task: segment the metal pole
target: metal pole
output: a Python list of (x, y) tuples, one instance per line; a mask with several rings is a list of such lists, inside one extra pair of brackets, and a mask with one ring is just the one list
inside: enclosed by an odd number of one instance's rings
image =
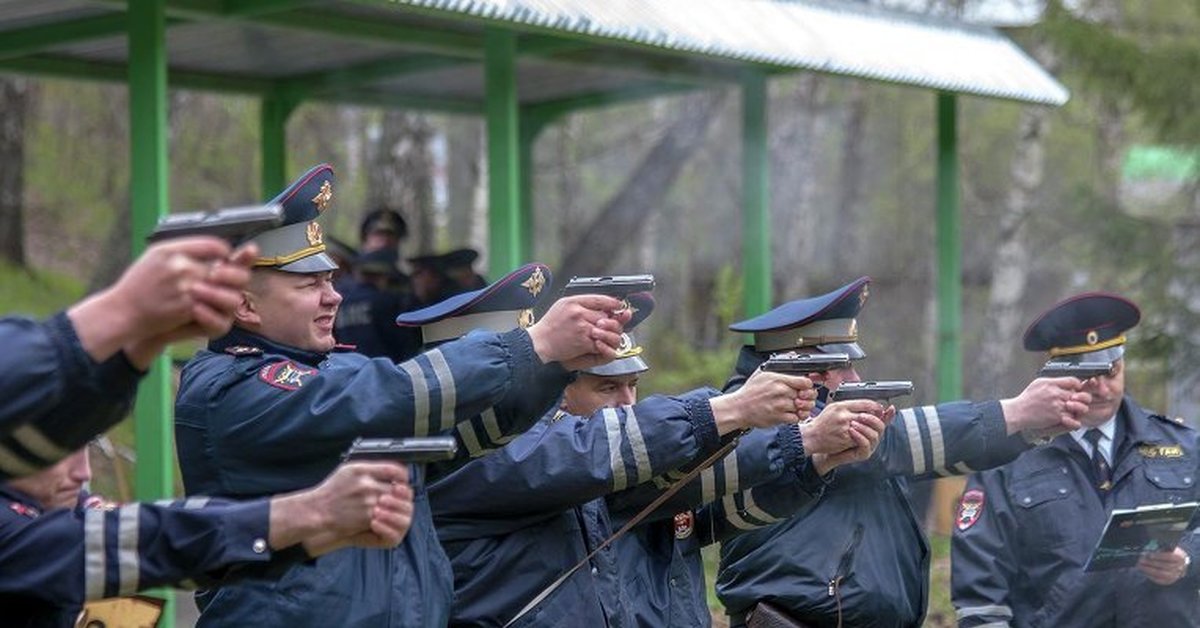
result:
[(518, 104), (515, 65), (516, 43), (514, 33), (489, 27), (485, 34), (485, 82), (489, 199), (489, 246), (488, 257), (489, 275), (494, 278), (515, 268), (522, 257), (522, 232), (519, 208), (520, 202), (519, 108)]
[(938, 134), (937, 139), (937, 240), (938, 368), (938, 396), (940, 401), (959, 399), (962, 394), (961, 313), (962, 308), (960, 215), (959, 210), (959, 171), (957, 157), (957, 122), (956, 99), (955, 94), (939, 93), (937, 97)]
[[(166, 213), (168, 202), (168, 173), (167, 62), (165, 39), (165, 2), (161, 0), (142, 0), (128, 5), (129, 57), (129, 86), (131, 149), (132, 247), (135, 256), (144, 251), (146, 238), (159, 217)], [(173, 460), (171, 431), (173, 398), (168, 358), (160, 356), (153, 364), (149, 373), (139, 386), (135, 408), (135, 444), (138, 454), (134, 491), (139, 500), (153, 500), (174, 495)], [(171, 591), (158, 592), (167, 602), (160, 625), (169, 627), (174, 625), (174, 605)]]
[(752, 316), (770, 309), (772, 302), (772, 268), (769, 187), (769, 161), (767, 151), (767, 82), (762, 74), (754, 73), (746, 76), (742, 82), (742, 113), (743, 277), (744, 288), (743, 303), (745, 316)]
[(287, 182), (286, 130), (287, 122), (297, 103), (294, 99), (273, 93), (263, 97), (261, 101), (260, 119), (261, 139), (261, 197), (265, 200), (283, 189)]

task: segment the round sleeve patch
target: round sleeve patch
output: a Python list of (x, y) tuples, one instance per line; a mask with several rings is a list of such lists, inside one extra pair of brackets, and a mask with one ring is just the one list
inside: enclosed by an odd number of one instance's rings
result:
[(985, 502), (985, 495), (981, 490), (973, 489), (965, 492), (962, 497), (957, 512), (957, 527), (959, 531), (965, 531), (974, 525), (982, 514)]
[(303, 386), (307, 378), (315, 374), (317, 370), (313, 368), (303, 367), (290, 360), (282, 361), (265, 365), (259, 369), (259, 378), (266, 383), (274, 387), (294, 392)]

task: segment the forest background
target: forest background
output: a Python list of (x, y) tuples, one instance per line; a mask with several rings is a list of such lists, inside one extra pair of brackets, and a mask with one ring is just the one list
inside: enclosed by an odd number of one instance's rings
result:
[[(1020, 350), (1020, 335), (1033, 316), (1064, 296), (1087, 290), (1114, 290), (1137, 301), (1144, 315), (1131, 336), (1128, 389), (1145, 405), (1196, 422), (1200, 415), (1200, 333), (1200, 82), (1200, 0), (962, 1), (874, 3), (970, 19), (1003, 5), (1020, 17), (1004, 31), (1071, 89), (1071, 101), (1060, 110), (966, 97), (960, 99), (964, 395), (974, 399), (1014, 395), (1024, 387), (1042, 358)], [(571, 115), (544, 132), (534, 151), (534, 258), (561, 274), (654, 272), (658, 307), (639, 335), (653, 368), (641, 385), (643, 395), (723, 383), (742, 339), (725, 328), (740, 317), (740, 101), (735, 91), (710, 90)], [(870, 301), (860, 318), (866, 377), (915, 380), (914, 405), (936, 402), (935, 135), (934, 97), (926, 91), (811, 74), (773, 79), (769, 99), (769, 142), (775, 302), (819, 294), (866, 274), (873, 278)], [(4, 312), (42, 316), (113, 280), (129, 260), (129, 141), (125, 87), (0, 75), (0, 297)], [(334, 210), (326, 215), (326, 231), (354, 244), (361, 215), (383, 204), (403, 211), (412, 232), (401, 253), (407, 256), (471, 245), (482, 252), (485, 274), (493, 278), (509, 269), (487, 270), (485, 134), (478, 118), (304, 104), (287, 127), (289, 176), (327, 160), (338, 172)], [(258, 103), (250, 99), (172, 89), (170, 97), (170, 207), (182, 211), (251, 203), (277, 192), (258, 189)], [(135, 453), (128, 421), (109, 435), (94, 457), (98, 490), (129, 500)], [(935, 535), (935, 581), (929, 625), (953, 625), (945, 582), (945, 541)], [(185, 360), (197, 345), (180, 345), (173, 354)]]

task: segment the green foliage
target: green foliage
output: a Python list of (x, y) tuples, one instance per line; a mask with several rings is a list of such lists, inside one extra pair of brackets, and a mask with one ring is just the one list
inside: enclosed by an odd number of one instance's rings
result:
[[(670, 329), (654, 335), (654, 341), (647, 344), (647, 358), (652, 367), (638, 387), (645, 393), (661, 392), (669, 394), (705, 386), (721, 387), (732, 372), (736, 357), (737, 339), (734, 334), (727, 333), (722, 337), (729, 337), (716, 348), (708, 350), (701, 348), (678, 330)], [(740, 276), (732, 266), (725, 266), (718, 270), (714, 292), (718, 299), (711, 304), (716, 313), (721, 327), (727, 327), (741, 309), (743, 291)]]
[(83, 284), (78, 278), (47, 271), (31, 271), (15, 268), (0, 261), (0, 294), (4, 295), (4, 315), (21, 315), (41, 318), (63, 309), (83, 295)]

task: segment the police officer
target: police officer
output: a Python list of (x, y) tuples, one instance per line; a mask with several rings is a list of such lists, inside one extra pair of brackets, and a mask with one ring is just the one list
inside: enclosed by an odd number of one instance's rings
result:
[[(843, 464), (870, 456), (891, 413), (872, 400), (856, 400), (829, 405), (818, 416), (802, 424), (786, 424), (772, 428), (751, 430), (740, 437), (734, 452), (701, 471), (696, 479), (681, 487), (667, 502), (646, 516), (614, 544), (627, 601), (638, 626), (686, 627), (707, 626), (711, 623), (701, 548), (739, 531), (735, 526), (712, 526), (712, 517), (723, 515), (716, 500), (733, 499), (739, 490), (786, 476), (801, 491), (817, 496), (824, 485), (820, 476)], [(636, 399), (637, 375), (649, 369), (642, 356), (632, 356), (589, 370), (591, 385), (580, 390), (595, 390), (590, 396), (567, 400), (572, 407), (587, 408), (597, 404), (614, 407)], [(674, 471), (652, 481), (605, 497), (615, 527), (623, 528), (659, 498), (662, 490), (673, 484), (679, 473)], [(812, 375), (826, 379), (838, 376), (836, 372)]]
[[(183, 368), (176, 408), (176, 438), (185, 489), (188, 493), (246, 497), (300, 488), (329, 472), (355, 436), (396, 437), (447, 433), (459, 438), (464, 458), (476, 443), (486, 447), (527, 427), (529, 409), (520, 403), (525, 388), (565, 386), (569, 370), (611, 359), (620, 341), (620, 326), (629, 318), (616, 299), (593, 295), (558, 301), (537, 324), (502, 334), (476, 333), (402, 363), (337, 350), (332, 332), (340, 298), (329, 282), (333, 264), (324, 256), (319, 214), (327, 209), (333, 197), (333, 171), (323, 164), (307, 172), (276, 198), (285, 211), (285, 226), (255, 236), (261, 253), (231, 333), (212, 342)], [(421, 478), (415, 476), (414, 522), (405, 543), (393, 551), (348, 549), (293, 568), (279, 582), (249, 581), (197, 594), (201, 625), (323, 626), (444, 626), (451, 602), (450, 567), (434, 536)], [(545, 293), (545, 267), (532, 263), (497, 281), (500, 290), (526, 293), (532, 300)]]
[(151, 246), (126, 271), (116, 283), (44, 321), (15, 318), (0, 319), (0, 341), (6, 349), (0, 354), (4, 373), (0, 387), (0, 480), (27, 475), (56, 462), (126, 416), (138, 381), (155, 356), (170, 342), (193, 335), (219, 335), (228, 331), (242, 289), (246, 286), (254, 250), (245, 248), (232, 253), (228, 244), (217, 238), (195, 237), (168, 241)]
[(366, 546), (389, 547), (399, 543), (409, 526), (412, 505), (406, 469), (393, 463), (343, 465), (320, 487), (289, 496), (241, 503), (199, 498), (167, 503), (115, 505), (82, 490), (91, 476), (87, 450), (82, 448), (51, 466), (32, 475), (0, 484), (0, 602), (5, 626), (73, 627), (85, 601), (124, 595), (163, 585), (186, 586), (228, 578), (271, 576), (287, 565), (355, 543)]
[(1083, 571), (1113, 508), (1196, 501), (1200, 496), (1200, 446), (1196, 431), (1183, 422), (1143, 409), (1125, 390), (1124, 333), (1138, 323), (1141, 314), (1134, 303), (1110, 293), (1086, 293), (1064, 300), (1038, 317), (1024, 334), (1024, 348), (1073, 362), (1113, 362), (1112, 373), (1088, 379), (1085, 388), (1093, 395), (1081, 427), (1023, 455), (1006, 466), (971, 476), (962, 497), (952, 541), (952, 595), (960, 626), (1085, 626), (1089, 627), (1190, 626), (1200, 625), (1200, 574), (1192, 560), (1200, 548), (1200, 536), (1191, 528), (1174, 550), (1145, 554), (1136, 567), (1098, 572)]
[[(826, 481), (820, 500), (812, 505), (791, 479), (772, 481), (718, 503), (723, 515), (716, 526), (732, 523), (744, 532), (723, 542), (716, 591), (731, 615), (731, 626), (742, 626), (754, 612), (768, 613), (767, 607), (803, 625), (919, 626), (928, 603), (929, 547), (907, 500), (907, 480), (940, 477), (1004, 464), (1031, 446), (1024, 434), (1040, 430), (1078, 426), (1072, 416), (1083, 413), (1087, 397), (1073, 377), (1036, 381), (1014, 399), (979, 402), (959, 401), (902, 410), (885, 430), (881, 442), (869, 460), (840, 467)], [(742, 349), (732, 384), (756, 368), (770, 352), (797, 349), (845, 353), (856, 359), (866, 357), (858, 342), (856, 317), (868, 298), (869, 278), (863, 277), (823, 296), (788, 303), (758, 317), (732, 325), (731, 330), (752, 333), (755, 343)], [(858, 381), (857, 372), (852, 370), (843, 380)], [(821, 403), (834, 387), (824, 388)]]
[(410, 293), (399, 291), (393, 286), (399, 275), (395, 252), (380, 249), (360, 255), (354, 265), (354, 280), (345, 284), (345, 291), (339, 290), (343, 296), (335, 323), (335, 335), (340, 343), (352, 345), (355, 351), (371, 357), (387, 357), (397, 362), (406, 360), (418, 354), (421, 346), (419, 334), (412, 329), (398, 326), (395, 322), (396, 314), (413, 309), (413, 299)]
[[(494, 626), (637, 625), (625, 601), (621, 573), (612, 548), (602, 550), (555, 588), (554, 583), (596, 549), (613, 533), (603, 495), (643, 482), (716, 450), (722, 437), (751, 426), (795, 422), (812, 405), (811, 381), (763, 372), (737, 394), (722, 396), (707, 387), (672, 397), (656, 396), (635, 404), (636, 374), (645, 368), (640, 348), (630, 340), (614, 364), (583, 370), (563, 395), (563, 410), (550, 415), (496, 453), (469, 464), (430, 488), (438, 534), (454, 564), (456, 601), (453, 624)], [(653, 302), (648, 295), (631, 295), (628, 299), (635, 314), (627, 329), (649, 315)], [(522, 578), (504, 578), (505, 574), (523, 574)]]
[(398, 259), (400, 255), (400, 244), (408, 235), (408, 229), (406, 221), (397, 211), (384, 207), (370, 211), (366, 214), (360, 224), (360, 253), (367, 253), (378, 250), (391, 251)]

